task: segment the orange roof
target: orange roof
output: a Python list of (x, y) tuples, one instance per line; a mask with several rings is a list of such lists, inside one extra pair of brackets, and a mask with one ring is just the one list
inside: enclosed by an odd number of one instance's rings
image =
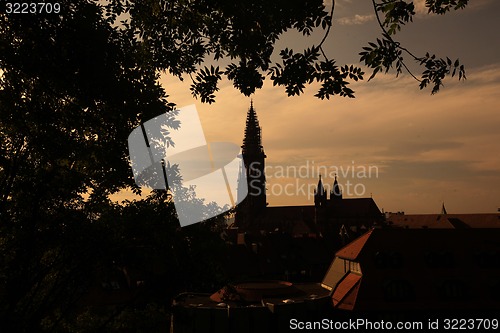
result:
[(374, 229), (372, 229), (367, 232), (350, 243), (344, 247), (337, 251), (336, 256), (340, 257), (344, 259), (355, 260), (358, 256), (371, 234), (373, 230)]
[[(361, 276), (357, 274), (353, 273), (348, 273), (344, 278), (338, 285), (335, 290), (332, 296), (333, 303), (334, 307), (352, 310), (354, 306), (358, 288), (359, 282), (361, 280)], [(351, 295), (353, 297), (346, 297)]]

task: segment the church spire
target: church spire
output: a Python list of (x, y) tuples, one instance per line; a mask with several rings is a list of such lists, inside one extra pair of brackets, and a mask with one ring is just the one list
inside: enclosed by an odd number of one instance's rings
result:
[(337, 178), (337, 174), (335, 174), (334, 184), (333, 185), (333, 189), (330, 194), (330, 199), (342, 199), (342, 191), (338, 183)]
[(323, 187), (321, 175), (320, 173), (319, 178), (319, 179), (316, 192), (317, 195), (321, 195), (321, 197), (324, 193), (324, 185)]
[(318, 183), (317, 188), (314, 193), (314, 202), (316, 207), (324, 206), (325, 203), (327, 198), (327, 195), (324, 188), (322, 180), (321, 175), (319, 175), (319, 179)]
[(253, 100), (251, 100), (250, 107), (247, 114), (245, 133), (243, 142), (242, 151), (243, 155), (248, 154), (264, 154), (262, 143), (261, 132), (261, 128), (254, 108), (253, 107)]
[(236, 220), (240, 220), (246, 219), (248, 224), (252, 221), (253, 217), (258, 216), (259, 212), (266, 208), (267, 204), (266, 199), (266, 187), (265, 162), (266, 155), (262, 143), (262, 132), (257, 115), (253, 106), (253, 101), (251, 101), (248, 111), (242, 148), (243, 161), (245, 168), (248, 194), (239, 210), (240, 214), (236, 213)]

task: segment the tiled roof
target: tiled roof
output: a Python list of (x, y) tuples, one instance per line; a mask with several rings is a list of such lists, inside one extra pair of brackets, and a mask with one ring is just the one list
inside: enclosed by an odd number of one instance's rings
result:
[[(348, 273), (341, 282), (340, 281), (332, 296), (333, 306), (338, 308), (341, 307), (345, 309), (353, 309), (355, 302), (352, 302), (352, 300), (347, 297), (353, 291), (354, 301), (357, 294), (357, 290), (358, 290), (357, 286), (361, 279), (361, 275), (354, 273)], [(349, 300), (350, 302), (344, 302)]]
[(336, 256), (346, 259), (352, 260), (356, 260), (356, 259), (362, 250), (370, 236), (373, 230), (373, 229), (367, 232), (339, 250), (336, 254)]
[(452, 228), (456, 229), (469, 228), (500, 228), (500, 215), (493, 213), (491, 214), (417, 214), (413, 215), (397, 214), (391, 214), (387, 219), (388, 224), (395, 227), (410, 228), (441, 228), (448, 229)]

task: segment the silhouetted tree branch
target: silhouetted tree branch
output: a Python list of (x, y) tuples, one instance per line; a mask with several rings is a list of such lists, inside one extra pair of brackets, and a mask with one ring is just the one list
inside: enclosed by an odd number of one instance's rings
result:
[[(445, 77), (451, 74), (452, 78), (458, 72), (459, 80), (466, 78), (464, 66), (460, 64), (458, 59), (452, 62), (448, 57), (437, 59), (435, 55), (431, 55), (428, 53), (422, 57), (418, 57), (393, 39), (392, 35), (401, 30), (401, 26), (411, 21), (415, 14), (413, 2), (408, 3), (404, 1), (390, 0), (383, 0), (379, 3), (374, 0), (372, 2), (377, 21), (382, 31), (382, 39), (377, 39), (377, 43), (369, 43), (369, 46), (363, 48), (364, 51), (360, 53), (361, 59), (367, 66), (374, 69), (372, 74), (369, 79), (370, 80), (380, 71), (385, 70), (386, 74), (395, 64), (396, 76), (402, 73), (403, 67), (419, 84), (421, 90), (429, 84), (433, 85), (431, 93), (437, 93), (443, 84), (442, 82)], [(464, 8), (468, 1), (437, 1), (427, 0), (426, 4), (430, 13), (444, 14), (452, 8), (456, 10)], [(401, 53), (404, 52), (425, 69), (422, 73), (421, 79), (417, 78), (408, 67)], [(385, 14), (385, 19), (382, 23), (379, 12)]]

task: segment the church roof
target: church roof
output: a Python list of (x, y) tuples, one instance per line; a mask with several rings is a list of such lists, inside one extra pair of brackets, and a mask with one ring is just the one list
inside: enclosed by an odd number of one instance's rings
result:
[(273, 217), (282, 217), (288, 219), (295, 219), (305, 217), (309, 219), (314, 219), (314, 211), (315, 207), (312, 205), (305, 205), (301, 206), (271, 206), (266, 208), (266, 215)]
[(333, 213), (335, 217), (352, 218), (372, 218), (372, 217), (376, 218), (381, 216), (381, 212), (375, 202), (372, 198), (345, 198), (341, 200), (332, 204)]

